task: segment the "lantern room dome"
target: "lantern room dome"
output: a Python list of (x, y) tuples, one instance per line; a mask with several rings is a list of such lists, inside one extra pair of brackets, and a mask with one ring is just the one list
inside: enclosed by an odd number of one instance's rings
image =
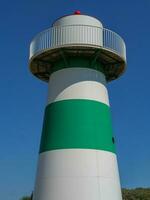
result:
[(87, 15), (77, 14), (72, 14), (74, 15), (70, 15), (64, 16), (56, 20), (53, 24), (53, 26), (65, 26), (74, 25), (78, 25), (93, 26), (100, 27), (102, 28), (103, 26), (101, 22), (97, 19), (93, 17)]

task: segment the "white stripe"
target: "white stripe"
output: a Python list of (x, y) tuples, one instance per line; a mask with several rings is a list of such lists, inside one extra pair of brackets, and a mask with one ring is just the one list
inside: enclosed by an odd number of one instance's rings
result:
[(49, 87), (48, 104), (52, 103), (52, 102), (64, 100), (69, 99), (86, 99), (98, 101), (103, 103), (107, 105), (109, 105), (108, 95), (107, 90), (105, 84), (106, 83), (104, 75), (102, 73), (92, 69), (78, 68), (69, 68), (61, 70), (60, 70), (56, 72), (51, 75), (49, 83)]
[(121, 200), (121, 192), (119, 178), (117, 162), (116, 155), (110, 152), (98, 150), (82, 149), (64, 149), (62, 150), (57, 150), (45, 152), (40, 154), (37, 175), (36, 185), (34, 193), (34, 200), (48, 200), (50, 199), (55, 200), (61, 199), (62, 200), (78, 200), (76, 199), (89, 200)]

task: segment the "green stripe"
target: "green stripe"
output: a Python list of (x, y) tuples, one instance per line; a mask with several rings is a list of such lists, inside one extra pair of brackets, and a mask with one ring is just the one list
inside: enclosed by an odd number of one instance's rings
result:
[(109, 107), (102, 103), (96, 101), (88, 100), (82, 100), (76, 99), (78, 100), (66, 100), (55, 102), (51, 104), (46, 107), (44, 123), (41, 141), (40, 149), (40, 153), (51, 150), (60, 149), (76, 148), (91, 149), (105, 150), (106, 151), (115, 152), (115, 148), (112, 139), (112, 131), (110, 114)]

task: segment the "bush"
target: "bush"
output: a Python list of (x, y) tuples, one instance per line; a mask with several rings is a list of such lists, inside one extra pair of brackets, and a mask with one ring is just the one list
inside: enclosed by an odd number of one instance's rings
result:
[(150, 200), (150, 188), (138, 188), (134, 189), (122, 189), (123, 199), (124, 200)]
[(20, 199), (22, 200), (31, 200), (31, 198), (26, 196), (22, 198)]

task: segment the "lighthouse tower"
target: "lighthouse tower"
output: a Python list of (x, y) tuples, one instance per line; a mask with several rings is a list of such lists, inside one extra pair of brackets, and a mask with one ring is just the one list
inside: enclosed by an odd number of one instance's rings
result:
[(77, 10), (74, 14), (62, 17), (56, 20), (50, 28), (38, 34), (31, 43), (30, 50), (30, 68), (32, 73), (40, 79), (48, 83), (48, 99), (46, 107), (40, 147), (37, 174), (33, 197), (34, 200), (122, 200), (116, 153), (111, 121), (110, 110), (107, 88), (107, 83), (119, 77), (124, 71), (126, 63), (126, 55), (125, 44), (122, 38), (117, 34), (103, 27), (102, 23), (97, 19), (93, 17), (82, 14)]

